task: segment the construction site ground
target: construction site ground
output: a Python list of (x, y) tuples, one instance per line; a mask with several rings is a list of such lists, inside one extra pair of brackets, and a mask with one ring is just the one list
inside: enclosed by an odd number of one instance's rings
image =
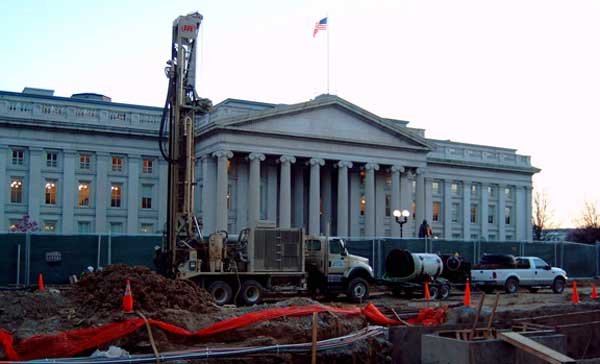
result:
[[(193, 332), (225, 319), (268, 308), (317, 303), (310, 297), (294, 297), (250, 307), (218, 307), (206, 292), (190, 282), (169, 280), (141, 267), (112, 266), (99, 273), (92, 273), (80, 280), (79, 284), (49, 287), (44, 291), (0, 291), (0, 327), (9, 331), (18, 339), (28, 337), (96, 326), (137, 316), (120, 312), (125, 279), (131, 279), (135, 303), (133, 309), (144, 313), (147, 317), (167, 322)], [(247, 327), (201, 340), (197, 339), (191, 340), (165, 334), (158, 329), (154, 329), (154, 339), (160, 351), (182, 350), (193, 346), (212, 347), (232, 345), (239, 346), (253, 346), (307, 342), (311, 341), (312, 317), (286, 317), (251, 325)], [(501, 326), (509, 326), (512, 319), (596, 309), (600, 308), (600, 304), (589, 298), (591, 289), (588, 282), (581, 282), (579, 292), (582, 302), (576, 306), (570, 302), (571, 290), (567, 289), (563, 294), (555, 294), (548, 290), (540, 290), (537, 294), (522, 290), (517, 294), (500, 293), (496, 321)], [(392, 318), (397, 314), (405, 317), (415, 314), (420, 308), (448, 305), (447, 324), (467, 323), (472, 322), (476, 309), (461, 306), (463, 292), (456, 289), (448, 300), (427, 302), (421, 298), (413, 299), (395, 297), (380, 289), (369, 300), (385, 314)], [(326, 357), (329, 362), (391, 362), (391, 346), (384, 337), (355, 345), (347, 350), (319, 353), (320, 357)], [(327, 313), (321, 313), (318, 322), (318, 340), (340, 336), (360, 330), (368, 324), (362, 316), (345, 317)], [(134, 353), (152, 353), (146, 330), (139, 329), (133, 334), (112, 343)], [(290, 357), (279, 355), (266, 358), (266, 362), (293, 361), (302, 362), (308, 358), (302, 356)], [(341, 296), (337, 299), (320, 299), (318, 302), (335, 306), (346, 306), (355, 305)], [(489, 316), (496, 294), (486, 295), (482, 318)], [(481, 293), (473, 290), (472, 297), (473, 306), (477, 305)]]

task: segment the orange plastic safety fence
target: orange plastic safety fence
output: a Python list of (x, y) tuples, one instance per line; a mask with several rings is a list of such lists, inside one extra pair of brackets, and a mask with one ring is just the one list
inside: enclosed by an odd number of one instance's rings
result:
[[(145, 324), (142, 319), (136, 318), (120, 322), (111, 323), (98, 327), (63, 332), (52, 335), (38, 335), (15, 341), (13, 337), (8, 331), (0, 329), (0, 346), (3, 350), (7, 360), (28, 360), (46, 358), (71, 357), (86, 351), (109, 343), (133, 332)], [(172, 334), (190, 337), (204, 337), (232, 330), (260, 322), (287, 316), (303, 316), (310, 315), (315, 312), (329, 312), (348, 315), (364, 315), (370, 322), (380, 325), (403, 325), (400, 321), (388, 318), (384, 315), (373, 305), (369, 303), (363, 308), (356, 307), (344, 308), (322, 305), (294, 306), (275, 308), (249, 313), (242, 316), (221, 321), (200, 330), (192, 332), (168, 323), (156, 320), (149, 320), (150, 324)], [(443, 307), (435, 309), (422, 309), (416, 317), (407, 321), (411, 324), (429, 326), (439, 325), (444, 322), (446, 311)]]

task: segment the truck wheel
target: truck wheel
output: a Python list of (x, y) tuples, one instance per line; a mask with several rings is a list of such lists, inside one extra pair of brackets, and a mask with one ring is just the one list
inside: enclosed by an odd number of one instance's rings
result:
[(517, 293), (519, 288), (519, 282), (516, 278), (512, 277), (510, 278), (508, 278), (505, 284), (505, 292), (511, 294)]
[(435, 286), (436, 285), (433, 285), (429, 286), (429, 292), (431, 299), (435, 300), (439, 298), (440, 292), (439, 287)]
[(369, 284), (365, 279), (361, 278), (353, 278), (348, 285), (346, 296), (355, 302), (359, 302), (363, 301), (368, 298), (369, 290)]
[(231, 302), (233, 294), (232, 295), (232, 290), (231, 286), (227, 283), (223, 281), (216, 281), (211, 283), (208, 289), (209, 293), (211, 294), (215, 301), (217, 305), (223, 305)]
[(248, 305), (254, 305), (259, 304), (262, 302), (264, 294), (264, 289), (260, 283), (256, 281), (252, 280), (248, 280), (243, 283), (240, 294), (240, 298), (243, 304)]
[(554, 293), (560, 294), (563, 293), (565, 286), (566, 281), (562, 278), (559, 277), (555, 279), (552, 285), (552, 289)]
[(438, 299), (442, 300), (446, 300), (450, 295), (451, 288), (450, 285), (446, 284), (442, 284), (439, 288), (439, 292)]

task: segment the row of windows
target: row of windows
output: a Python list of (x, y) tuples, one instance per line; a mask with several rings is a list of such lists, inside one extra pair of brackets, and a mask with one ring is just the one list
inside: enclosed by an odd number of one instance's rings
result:
[[(461, 205), (458, 203), (452, 203), (451, 208), (451, 223), (460, 223), (461, 213)], [(441, 202), (435, 201), (432, 206), (432, 222), (441, 222)], [(470, 222), (474, 224), (479, 224), (479, 204), (471, 204), (470, 209)], [(488, 205), (488, 209), (487, 220), (488, 224), (496, 224), (496, 211), (497, 209), (495, 205)], [(512, 225), (512, 218), (513, 210), (511, 206), (506, 206), (504, 209), (504, 219), (505, 225)]]
[[(90, 202), (92, 190), (91, 182), (87, 181), (79, 181), (77, 192), (78, 202), (77, 207), (90, 207)], [(57, 205), (58, 184), (58, 180), (47, 179), (44, 186), (44, 200), (46, 205)], [(12, 177), (10, 184), (10, 203), (23, 203), (24, 188), (22, 179), (17, 177)], [(123, 192), (123, 185), (119, 183), (113, 183), (110, 188), (111, 194), (111, 201), (110, 206), (117, 208), (122, 207)], [(141, 192), (141, 208), (146, 209), (152, 209), (153, 184), (143, 184)]]
[[(460, 196), (461, 193), (460, 184), (455, 182), (450, 184), (451, 194), (455, 196)], [(432, 195), (441, 195), (441, 183), (438, 181), (432, 181)], [(492, 185), (488, 185), (487, 188), (488, 195), (492, 198), (496, 198), (498, 189), (497, 186)], [(478, 184), (471, 184), (471, 197), (475, 197), (479, 196), (481, 186)], [(504, 192), (505, 198), (509, 200), (513, 198), (513, 188), (509, 187), (505, 187)]]
[[(12, 166), (25, 166), (25, 149), (12, 149)], [(85, 153), (79, 153), (79, 170), (92, 170), (92, 155)], [(45, 151), (45, 165), (49, 168), (58, 168), (58, 152), (54, 151)], [(111, 156), (111, 170), (114, 172), (122, 172), (124, 167), (124, 157), (118, 156)], [(144, 158), (142, 164), (142, 173), (147, 174), (152, 174), (153, 170), (154, 160), (152, 159)]]

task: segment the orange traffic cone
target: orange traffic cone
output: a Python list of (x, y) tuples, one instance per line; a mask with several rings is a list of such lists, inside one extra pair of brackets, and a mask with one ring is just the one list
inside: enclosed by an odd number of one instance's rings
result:
[(572, 296), (571, 301), (573, 304), (577, 304), (581, 302), (580, 301), (577, 289), (576, 281), (573, 281), (572, 286)]
[(424, 291), (424, 296), (425, 300), (429, 301), (431, 298), (429, 288), (428, 282), (426, 281), (425, 280)]
[(40, 273), (38, 277), (38, 290), (43, 291), (45, 290), (45, 288), (42, 274)]
[(122, 304), (123, 312), (125, 313), (129, 313), (133, 312), (133, 298), (131, 289), (130, 280), (127, 280), (126, 283), (125, 293), (124, 294)]
[(598, 297), (597, 288), (595, 284), (593, 282), (592, 285), (592, 289), (591, 298), (593, 299), (597, 299)]
[(471, 297), (470, 282), (467, 278), (467, 282), (465, 288), (465, 292), (463, 300), (463, 305), (466, 306), (471, 306)]

